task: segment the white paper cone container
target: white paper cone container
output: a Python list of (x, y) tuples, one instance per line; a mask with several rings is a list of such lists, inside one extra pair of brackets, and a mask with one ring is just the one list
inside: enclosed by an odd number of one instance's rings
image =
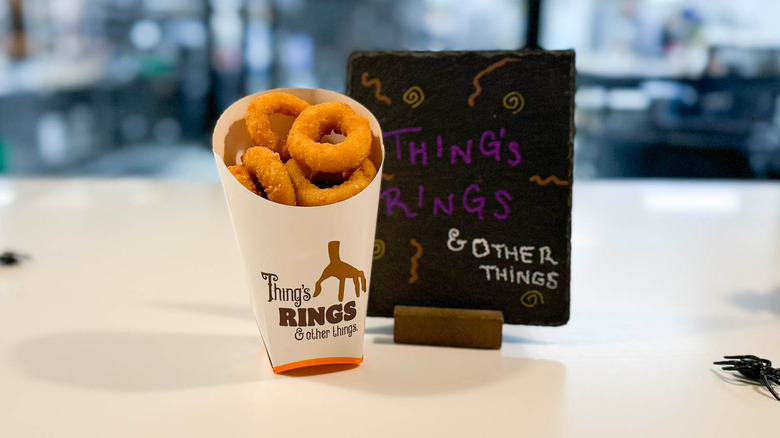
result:
[[(241, 185), (228, 170), (226, 166), (239, 163), (244, 151), (252, 146), (244, 121), (245, 110), (256, 96), (248, 96), (234, 103), (219, 118), (213, 134), (213, 150), (248, 277), (253, 310), (274, 371), (278, 373), (310, 365), (361, 363), (363, 356), (363, 343), (384, 152), (380, 125), (374, 116), (359, 103), (343, 95), (328, 90), (291, 88), (272, 90), (293, 94), (312, 104), (335, 101), (349, 104), (357, 113), (369, 120), (373, 136), (371, 158), (379, 172), (367, 188), (349, 199), (330, 205), (315, 207), (295, 207), (275, 203), (254, 194)], [(316, 285), (321, 278), (321, 293), (314, 298)], [(289, 129), (289, 123), (282, 127), (283, 121), (271, 119), (283, 129)], [(343, 299), (339, 300), (339, 284), (343, 282)]]

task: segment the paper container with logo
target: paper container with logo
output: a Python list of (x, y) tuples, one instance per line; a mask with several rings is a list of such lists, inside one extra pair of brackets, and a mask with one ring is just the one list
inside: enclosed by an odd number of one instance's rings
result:
[[(240, 157), (252, 145), (244, 120), (246, 109), (255, 96), (248, 96), (232, 104), (218, 119), (213, 136), (213, 149), (248, 278), (253, 310), (274, 371), (279, 372), (310, 365), (342, 363), (361, 363), (363, 356), (363, 336), (368, 299), (378, 203), (384, 151), (380, 126), (374, 116), (360, 104), (342, 94), (320, 89), (279, 89), (315, 104), (335, 101), (349, 104), (357, 113), (369, 120), (373, 138), (370, 158), (378, 170), (378, 174), (364, 190), (349, 199), (330, 205), (314, 207), (289, 206), (275, 203), (254, 194), (241, 185), (228, 170), (227, 166), (240, 163)], [(287, 133), (292, 119), (271, 115), (272, 129), (279, 133)]]

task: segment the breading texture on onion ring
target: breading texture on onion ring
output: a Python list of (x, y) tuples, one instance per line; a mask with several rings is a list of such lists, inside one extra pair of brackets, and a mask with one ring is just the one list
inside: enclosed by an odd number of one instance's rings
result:
[(297, 199), (298, 205), (307, 206), (318, 206), (332, 204), (349, 198), (357, 194), (367, 187), (376, 175), (377, 171), (374, 165), (369, 159), (365, 159), (357, 169), (341, 184), (328, 188), (320, 188), (310, 181), (312, 172), (294, 159), (290, 159), (285, 165), (293, 183)]
[(269, 92), (259, 96), (250, 103), (245, 116), (246, 127), (255, 146), (264, 146), (280, 154), (281, 158), (285, 160), (289, 158), (286, 142), (271, 130), (270, 115), (276, 113), (294, 117), (298, 117), (301, 112), (310, 106), (309, 103), (291, 94), (280, 92)]
[(242, 185), (255, 194), (260, 195), (255, 184), (250, 175), (244, 166), (239, 164), (239, 165), (228, 166), (228, 169), (231, 173)]
[(242, 158), (243, 165), (250, 175), (254, 175), (256, 181), (269, 200), (278, 203), (288, 205), (296, 205), (296, 198), (295, 193), (290, 176), (287, 171), (278, 154), (265, 147), (258, 146), (248, 149)]
[[(287, 145), (291, 157), (315, 172), (341, 173), (360, 166), (369, 155), (373, 138), (368, 120), (357, 114), (348, 104), (333, 102), (328, 102), (311, 106), (300, 113), (294, 122), (288, 134)], [(334, 131), (345, 136), (345, 140), (339, 144), (324, 143), (320, 142), (322, 137)]]

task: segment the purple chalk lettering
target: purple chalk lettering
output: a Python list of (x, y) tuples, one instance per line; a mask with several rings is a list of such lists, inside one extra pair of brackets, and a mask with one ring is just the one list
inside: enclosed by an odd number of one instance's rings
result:
[(508, 148), (511, 154), (515, 157), (507, 162), (511, 167), (517, 166), (521, 161), (521, 155), (519, 151), (519, 145), (513, 141), (509, 143)]
[(465, 151), (456, 145), (453, 144), (451, 147), (451, 164), (456, 164), (457, 156), (460, 156), (463, 161), (467, 164), (471, 164), (472, 154), (473, 140), (468, 140), (466, 145), (466, 149)]
[(495, 197), (498, 202), (503, 208), (503, 212), (494, 212), (494, 217), (499, 220), (504, 220), (508, 218), (510, 214), (511, 210), (509, 206), (509, 202), (513, 200), (513, 198), (510, 193), (505, 190), (499, 190), (495, 192)]
[(409, 143), (409, 151), (411, 163), (414, 166), (417, 162), (417, 157), (420, 156), (422, 157), (422, 165), (426, 167), (428, 158), (427, 151), (427, 145), (425, 142), (421, 142), (419, 146), (415, 147), (415, 142), (411, 141)]
[[(487, 130), (481, 135), (479, 147), (481, 153), (485, 156), (491, 156), (497, 161), (501, 161), (501, 142), (497, 138), (496, 134), (492, 130)], [(505, 131), (502, 128), (501, 132)]]
[(436, 216), (438, 215), (440, 210), (448, 216), (452, 216), (454, 209), (454, 196), (456, 196), (452, 193), (448, 195), (448, 204), (446, 205), (438, 198), (434, 198), (433, 203), (433, 215)]
[(479, 196), (473, 198), (470, 202), (469, 198), (469, 194), (472, 192), (480, 193), (481, 191), (479, 185), (475, 184), (470, 184), (465, 190), (463, 196), (463, 205), (465, 210), (470, 213), (476, 213), (480, 220), (484, 220), (484, 212), (486, 201), (484, 197)]
[(424, 186), (420, 185), (419, 187), (418, 185), (418, 204), (417, 202), (418, 207), (423, 207), (424, 197)]
[(383, 134), (383, 138), (386, 139), (393, 137), (396, 143), (396, 155), (398, 161), (402, 160), (402, 149), (401, 136), (405, 134), (412, 133), (417, 133), (422, 131), (422, 127), (413, 127), (409, 128), (404, 128), (386, 132)]
[(400, 188), (394, 187), (386, 190), (381, 193), (380, 198), (385, 200), (386, 204), (386, 215), (391, 216), (395, 207), (397, 207), (401, 209), (407, 217), (412, 218), (417, 217), (417, 213), (413, 212), (400, 200), (401, 194)]

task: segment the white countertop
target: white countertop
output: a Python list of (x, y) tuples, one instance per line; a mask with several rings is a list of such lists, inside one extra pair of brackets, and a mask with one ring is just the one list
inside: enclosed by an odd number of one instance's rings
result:
[(0, 252), (11, 248), (33, 256), (20, 266), (0, 268), (0, 437), (187, 437), (368, 436), (534, 436), (771, 436), (777, 433), (780, 404), (763, 387), (744, 384), (710, 364), (725, 354), (756, 354), (780, 362), (780, 184), (728, 182), (594, 182), (574, 184), (571, 322), (560, 328), (505, 326), (503, 348), (495, 351), (400, 345), (392, 344), (392, 319), (369, 318), (364, 365), (350, 370), (320, 374), (273, 375), (250, 309), (243, 270), (220, 186), (135, 180), (52, 180), (0, 179)]

